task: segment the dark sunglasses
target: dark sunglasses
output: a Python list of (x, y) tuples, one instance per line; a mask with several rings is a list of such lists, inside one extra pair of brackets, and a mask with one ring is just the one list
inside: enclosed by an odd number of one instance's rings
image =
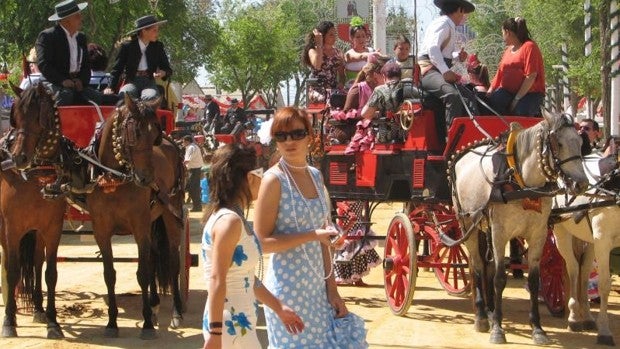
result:
[(274, 139), (278, 142), (284, 142), (288, 139), (289, 135), (291, 139), (296, 141), (304, 139), (308, 134), (308, 133), (309, 132), (304, 129), (296, 129), (289, 132), (275, 132), (274, 135)]
[(588, 126), (580, 126), (579, 129), (582, 130), (587, 131), (585, 132), (590, 131), (591, 128)]

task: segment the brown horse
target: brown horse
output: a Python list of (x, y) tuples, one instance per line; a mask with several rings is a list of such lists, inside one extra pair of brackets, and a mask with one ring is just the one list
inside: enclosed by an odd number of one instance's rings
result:
[[(157, 281), (162, 292), (172, 287), (174, 302), (173, 327), (178, 326), (181, 318), (182, 306), (178, 283), (179, 273), (179, 247), (182, 230), (182, 201), (184, 194), (181, 183), (183, 176), (180, 151), (172, 141), (166, 139), (162, 141), (162, 133), (156, 116), (155, 103), (135, 102), (126, 96), (125, 106), (116, 112), (104, 125), (98, 151), (98, 159), (107, 172), (99, 180), (107, 184), (98, 186), (86, 196), (87, 207), (91, 216), (94, 234), (102, 255), (104, 266), (104, 277), (108, 293), (109, 318), (104, 335), (110, 337), (118, 337), (117, 319), (118, 311), (115, 294), (115, 274), (111, 242), (111, 236), (132, 234), (138, 245), (138, 268), (137, 275), (142, 294), (144, 324), (140, 337), (144, 339), (156, 338), (153, 309), (159, 304)], [(113, 173), (123, 173), (114, 179)]]
[[(17, 337), (16, 325), (16, 286), (21, 280), (23, 284), (22, 291), (27, 301), (33, 304), (35, 322), (47, 322), (47, 338), (60, 338), (65, 337), (57, 321), (55, 303), (55, 289), (57, 281), (56, 255), (62, 231), (63, 219), (66, 206), (64, 199), (45, 200), (41, 194), (41, 190), (47, 179), (53, 179), (55, 174), (53, 167), (58, 166), (58, 159), (56, 155), (60, 153), (60, 121), (55, 111), (53, 98), (41, 84), (24, 91), (14, 87), (14, 91), (17, 96), (11, 110), (10, 122), (13, 128), (2, 146), (3, 169), (0, 173), (0, 239), (2, 243), (2, 267), (7, 274), (7, 284), (2, 286), (8, 290), (2, 333), (4, 337)], [(45, 276), (47, 287), (47, 307), (44, 312), (41, 280), (42, 276), (42, 266), (44, 259), (47, 264)]]

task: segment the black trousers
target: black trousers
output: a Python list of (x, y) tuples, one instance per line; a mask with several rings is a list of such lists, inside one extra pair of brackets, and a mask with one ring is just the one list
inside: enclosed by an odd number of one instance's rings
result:
[(201, 179), (201, 168), (194, 168), (188, 170), (188, 177), (186, 185), (186, 190), (189, 194), (189, 196), (192, 200), (193, 210), (202, 210), (200, 181)]

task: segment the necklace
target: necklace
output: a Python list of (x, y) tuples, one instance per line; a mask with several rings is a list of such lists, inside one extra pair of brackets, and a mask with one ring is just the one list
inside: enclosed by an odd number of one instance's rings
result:
[(234, 212), (241, 218), (244, 225), (246, 229), (246, 233), (254, 238), (254, 242), (256, 243), (259, 254), (258, 265), (258, 274), (257, 278), (261, 283), (264, 275), (263, 256), (262, 247), (259, 240), (254, 231), (245, 217), (244, 212), (238, 204), (236, 204), (230, 209)]
[[(287, 162), (281, 158), (280, 163), (282, 169), (286, 177), (289, 190), (291, 191), (291, 199), (292, 197), (292, 186), (297, 191), (308, 211), (311, 212), (310, 204), (301, 191), (290, 171)], [(307, 253), (304, 244), (301, 244), (300, 246), (311, 270), (312, 270), (317, 277), (327, 280), (332, 275), (334, 267), (331, 259), (331, 255), (329, 255), (330, 259), (330, 272), (325, 276), (324, 269), (323, 272), (319, 272)], [(327, 213), (327, 207), (325, 199), (321, 194), (319, 187), (311, 173), (309, 174), (317, 192), (318, 197), (321, 203), (321, 207), (324, 218)], [(301, 231), (296, 212), (295, 203), (293, 202), (292, 214), (296, 225), (297, 231)]]
[(280, 162), (284, 164), (287, 168), (287, 171), (289, 168), (301, 170), (302, 169), (307, 169), (308, 167), (308, 165), (306, 164), (302, 166), (296, 166), (289, 163), (282, 157), (280, 160)]

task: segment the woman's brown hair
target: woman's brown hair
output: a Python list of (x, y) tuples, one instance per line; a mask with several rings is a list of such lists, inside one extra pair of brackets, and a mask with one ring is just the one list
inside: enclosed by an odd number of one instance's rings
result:
[(307, 114), (304, 110), (293, 107), (283, 107), (278, 110), (275, 115), (273, 121), (270, 133), (272, 137), (276, 134), (275, 133), (291, 129), (292, 125), (295, 120), (301, 121), (303, 124), (305, 129), (308, 133), (311, 138), (314, 134), (310, 121)]

